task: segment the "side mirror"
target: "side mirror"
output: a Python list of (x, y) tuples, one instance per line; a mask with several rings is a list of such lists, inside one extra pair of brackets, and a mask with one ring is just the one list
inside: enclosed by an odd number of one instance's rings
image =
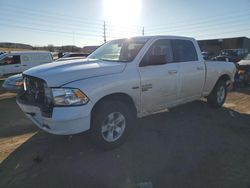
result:
[(166, 56), (164, 55), (152, 55), (147, 58), (143, 58), (143, 59), (140, 66), (142, 67), (150, 65), (162, 65), (167, 63)]

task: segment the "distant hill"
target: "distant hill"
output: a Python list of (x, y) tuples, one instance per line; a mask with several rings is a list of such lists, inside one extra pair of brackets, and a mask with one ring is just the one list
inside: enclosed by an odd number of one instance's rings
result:
[(61, 52), (59, 51), (66, 52), (81, 52), (83, 49), (79, 47), (71, 45), (61, 46), (56, 46), (50, 45), (41, 47), (33, 46), (25, 44), (20, 43), (2, 42), (0, 42), (0, 48), (4, 49), (4, 51), (13, 50), (17, 49), (20, 50), (22, 49), (27, 50), (43, 50), (53, 52)]
[(48, 45), (49, 46), (39, 47), (33, 47), (34, 50), (44, 50), (52, 52), (81, 52), (83, 49), (79, 47), (71, 45), (62, 46), (58, 46)]
[(0, 47), (5, 48), (14, 48), (23, 49), (27, 49), (31, 50), (34, 48), (30, 45), (20, 43), (16, 43), (4, 42), (0, 42)]

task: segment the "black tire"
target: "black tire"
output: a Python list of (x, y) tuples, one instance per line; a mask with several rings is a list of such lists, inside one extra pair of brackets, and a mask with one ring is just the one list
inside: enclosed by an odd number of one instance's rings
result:
[[(227, 90), (226, 83), (224, 80), (219, 80), (216, 84), (214, 88), (210, 94), (207, 98), (208, 103), (213, 107), (217, 108), (222, 107), (226, 99), (227, 94)], [(224, 96), (220, 95), (219, 92), (223, 90), (222, 89), (224, 90)]]
[[(98, 105), (97, 109), (95, 109), (92, 116), (91, 129), (90, 133), (91, 135), (92, 140), (100, 147), (105, 150), (113, 149), (114, 148), (120, 145), (125, 141), (128, 136), (130, 131), (131, 131), (133, 120), (134, 122), (134, 117), (129, 106), (119, 101), (115, 101), (107, 100)], [(110, 122), (109, 121), (108, 119), (110, 114), (113, 114), (114, 120), (116, 115), (121, 116), (123, 116), (125, 120), (125, 127), (122, 132), (120, 136), (113, 141), (107, 141), (106, 135), (107, 134), (102, 132), (103, 129), (102, 129), (105, 124), (107, 124), (106, 121)], [(115, 133), (120, 134), (114, 130), (113, 131), (113, 137), (115, 137)], [(106, 133), (112, 132), (112, 130), (110, 130)], [(113, 124), (115, 124), (114, 122), (113, 120)]]
[(245, 81), (243, 82), (244, 86), (245, 87), (249, 86), (250, 82), (249, 81)]

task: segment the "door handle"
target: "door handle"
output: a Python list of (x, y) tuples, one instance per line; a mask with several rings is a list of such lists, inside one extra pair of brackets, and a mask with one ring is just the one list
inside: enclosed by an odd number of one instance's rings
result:
[(177, 70), (169, 70), (168, 73), (171, 74), (176, 74), (177, 72)]
[(17, 67), (19, 67), (19, 65), (14, 66)]
[(21, 65), (24, 66), (28, 66), (26, 65)]
[(197, 70), (203, 70), (203, 67), (197, 67)]

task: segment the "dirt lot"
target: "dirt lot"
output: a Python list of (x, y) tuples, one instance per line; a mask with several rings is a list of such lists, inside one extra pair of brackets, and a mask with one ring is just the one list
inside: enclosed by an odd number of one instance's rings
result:
[[(230, 93), (223, 109), (214, 109), (210, 107), (203, 101), (196, 101), (173, 109), (168, 112), (144, 118), (137, 121), (134, 132), (125, 144), (112, 151), (102, 151), (95, 147), (89, 140), (88, 134), (81, 134), (70, 137), (50, 135), (37, 129), (22, 113), (18, 108), (13, 94), (0, 92), (0, 187), (82, 187), (86, 188), (93, 187), (150, 187), (151, 182), (153, 187), (188, 188), (199, 188), (203, 187), (212, 188), (234, 187), (250, 188), (250, 87)], [(149, 182), (144, 184), (149, 186), (137, 186), (142, 182)]]

